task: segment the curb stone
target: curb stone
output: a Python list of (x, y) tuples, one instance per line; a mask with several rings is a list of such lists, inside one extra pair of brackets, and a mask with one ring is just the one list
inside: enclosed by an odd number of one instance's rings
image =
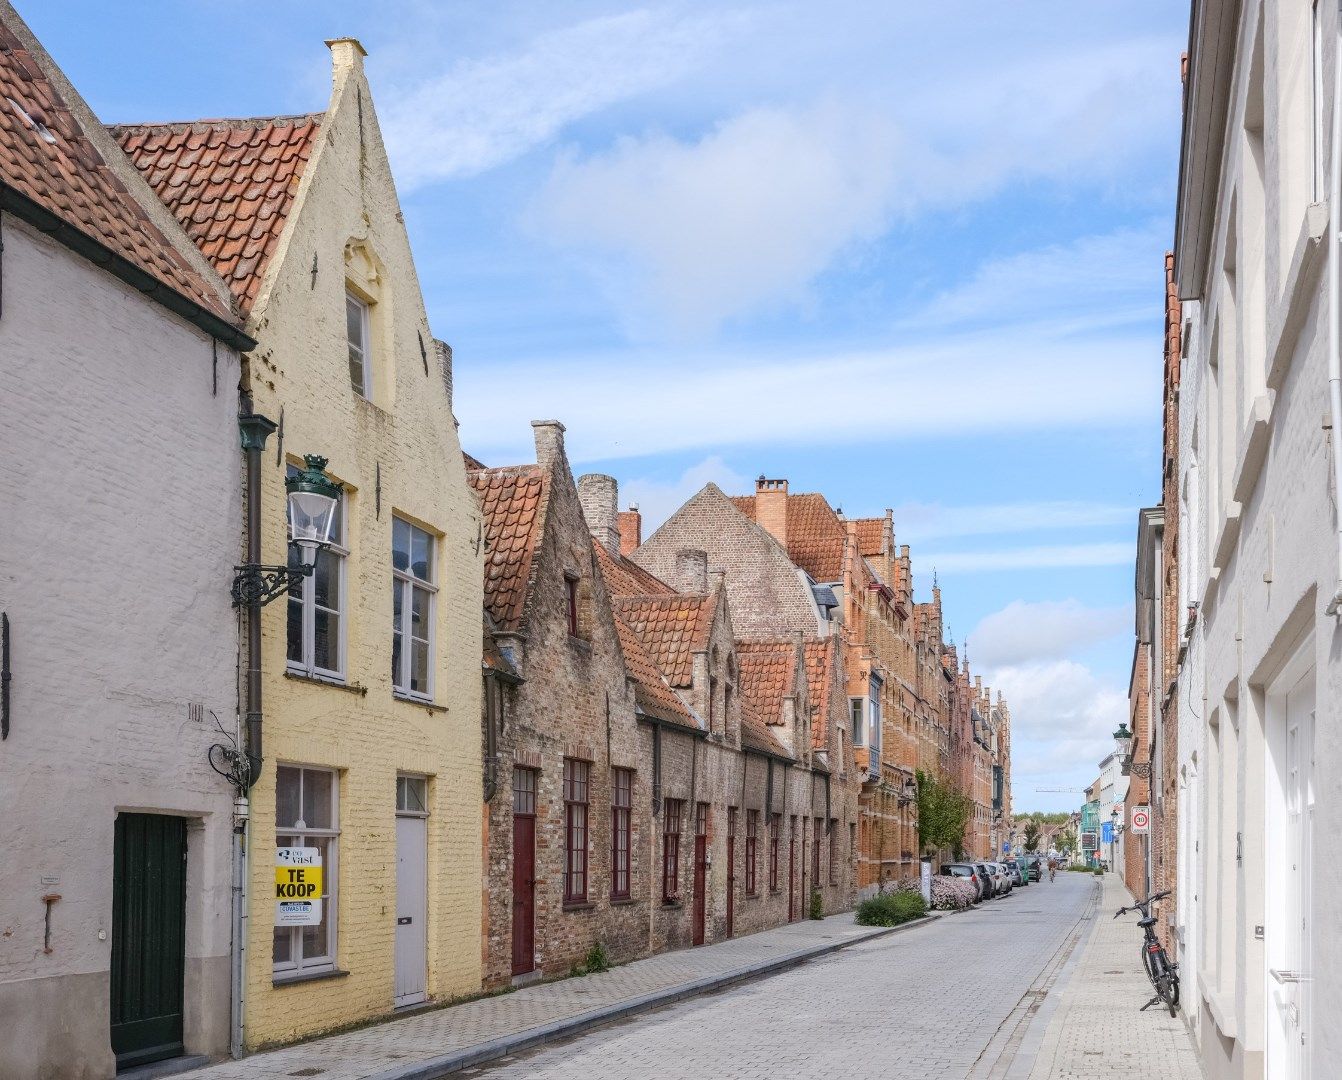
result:
[(760, 962), (659, 990), (455, 1051), (429, 1060), (372, 1074), (367, 1080), (431, 1080), (524, 1051), (601, 1026), (712, 991), (771, 975), (824, 955), (936, 922), (943, 913), (933, 913), (894, 927), (881, 928), (863, 937), (813, 946), (779, 958)]

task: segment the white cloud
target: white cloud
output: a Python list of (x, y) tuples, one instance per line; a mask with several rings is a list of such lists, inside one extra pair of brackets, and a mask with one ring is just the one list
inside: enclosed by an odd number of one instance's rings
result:
[(676, 326), (693, 331), (711, 329), (724, 319), (781, 301), (804, 300), (807, 284), (853, 241), (874, 239), (885, 230), (894, 193), (896, 137), (890, 120), (877, 111), (852, 109), (829, 100), (802, 111), (765, 107), (743, 112), (690, 143), (662, 134), (620, 139), (610, 151), (587, 156), (570, 153), (561, 159), (532, 210), (532, 225), (549, 238), (579, 250), (614, 255), (621, 289), (634, 285), (633, 304), (645, 301), (669, 313)]
[(445, 72), (387, 95), (380, 108), (383, 129), (401, 189), (409, 190), (433, 181), (470, 177), (511, 160), (550, 140), (568, 124), (626, 99), (674, 83), (696, 67), (743, 19), (738, 13), (726, 12), (680, 18), (664, 11), (638, 10), (597, 17), (534, 37), (519, 51), (457, 62)]
[(974, 660), (991, 668), (1028, 662), (1047, 661), (1062, 658), (1078, 650), (1131, 630), (1131, 611), (1124, 607), (1100, 608), (1086, 606), (1074, 599), (1059, 601), (1026, 602), (1018, 600), (983, 618), (968, 639), (972, 643)]
[(957, 506), (923, 503), (904, 503), (894, 508), (894, 521), (897, 535), (901, 542), (922, 543), (926, 540), (1037, 531), (1046, 531), (1126, 524), (1135, 517), (1131, 507), (1109, 504), (1055, 500), (1032, 502)]
[(625, 506), (637, 505), (642, 516), (644, 537), (649, 536), (657, 527), (689, 498), (711, 482), (728, 492), (751, 490), (753, 485), (749, 478), (731, 469), (720, 456), (714, 455), (688, 468), (676, 479), (669, 482), (639, 477), (621, 481), (621, 501)]
[(920, 563), (943, 573), (993, 572), (1024, 569), (1111, 566), (1131, 563), (1134, 557), (1132, 544), (1122, 542), (1095, 542), (1064, 545), (1044, 545), (1010, 549), (997, 548), (975, 552), (947, 552), (928, 554), (920, 557)]

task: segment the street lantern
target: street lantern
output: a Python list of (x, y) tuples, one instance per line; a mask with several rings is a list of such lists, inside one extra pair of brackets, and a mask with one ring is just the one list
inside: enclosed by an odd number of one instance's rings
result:
[(311, 568), (315, 563), (318, 550), (329, 545), (340, 488), (325, 476), (327, 459), (318, 455), (305, 455), (304, 460), (306, 467), (286, 480), (290, 541), (299, 548), (301, 565)]
[(1122, 760), (1126, 760), (1130, 754), (1133, 738), (1125, 722), (1121, 722), (1118, 730), (1113, 733), (1117, 755)]

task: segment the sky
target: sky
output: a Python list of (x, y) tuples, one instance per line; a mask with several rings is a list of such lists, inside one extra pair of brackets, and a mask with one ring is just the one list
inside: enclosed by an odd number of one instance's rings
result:
[(1179, 131), (1179, 57), (1187, 39), (1187, 6), (1162, 0), (1102, 3), (863, 0), (689, 3), (533, 2), (167, 0), (123, 6), (83, 0), (16, 0), (21, 14), (102, 119), (111, 123), (321, 111), (331, 86), (326, 37), (359, 37), (435, 334), (455, 348), (455, 400), (464, 448), (491, 465), (533, 460), (530, 419), (562, 419), (575, 472), (610, 472), (651, 528), (707, 482), (747, 494), (760, 473), (826, 496), (849, 517), (893, 511), (898, 542), (912, 545), (916, 599), (928, 599), (935, 570), (954, 641), (1012, 707), (1015, 810), (1076, 809), (1084, 796), (1036, 789), (1085, 787), (1127, 713), (1137, 509), (1159, 501), (1164, 251), (1171, 245)]

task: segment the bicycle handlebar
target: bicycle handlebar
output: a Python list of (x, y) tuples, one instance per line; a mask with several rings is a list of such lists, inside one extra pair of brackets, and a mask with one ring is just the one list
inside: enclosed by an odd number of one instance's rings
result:
[(1171, 895), (1172, 890), (1166, 890), (1159, 893), (1153, 894), (1144, 900), (1136, 901), (1133, 905), (1126, 907), (1121, 907), (1114, 915), (1115, 920), (1121, 915), (1131, 911), (1140, 909), (1144, 911), (1148, 907), (1155, 902)]

